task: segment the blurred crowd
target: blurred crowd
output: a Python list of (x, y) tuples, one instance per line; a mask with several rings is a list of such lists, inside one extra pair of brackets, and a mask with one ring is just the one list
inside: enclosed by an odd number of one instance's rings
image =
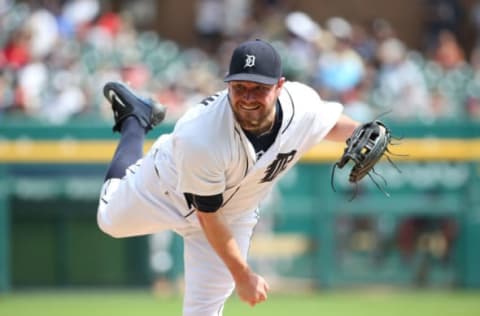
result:
[[(174, 121), (188, 108), (216, 90), (224, 88), (223, 78), (231, 51), (238, 42), (248, 38), (263, 38), (271, 41), (282, 54), (286, 79), (304, 81), (316, 89), (324, 99), (338, 101), (344, 104), (346, 112), (358, 120), (365, 121), (387, 113), (390, 120), (432, 122), (440, 120), (480, 120), (480, 50), (475, 43), (473, 50), (467, 53), (458, 40), (456, 8), (448, 5), (457, 1), (431, 0), (432, 8), (444, 12), (433, 19), (427, 34), (425, 48), (420, 51), (409, 48), (387, 20), (378, 18), (365, 25), (346, 20), (338, 15), (320, 23), (304, 12), (286, 10), (272, 1), (262, 8), (260, 20), (252, 13), (250, 1), (204, 0), (197, 1), (195, 25), (203, 46), (184, 47), (152, 30), (141, 30), (136, 25), (136, 20), (129, 10), (114, 10), (97, 0), (70, 0), (65, 1), (39, 1), (42, 5), (20, 2), (0, 1), (0, 121), (16, 116), (27, 117), (55, 124), (61, 124), (75, 118), (84, 117), (109, 120), (111, 115), (100, 89), (107, 80), (122, 80), (148, 96), (154, 97), (169, 107), (169, 120)], [(480, 5), (475, 5), (471, 13), (471, 23), (480, 31)]]

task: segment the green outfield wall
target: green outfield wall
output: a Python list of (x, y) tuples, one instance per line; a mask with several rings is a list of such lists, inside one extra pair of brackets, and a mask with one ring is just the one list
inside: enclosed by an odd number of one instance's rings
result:
[[(393, 133), (405, 138), (392, 151), (405, 156), (393, 157), (402, 173), (398, 172), (383, 160), (377, 169), (389, 185), (384, 188), (391, 197), (384, 196), (369, 179), (362, 182), (353, 201), (349, 201), (356, 189), (346, 182), (346, 171), (338, 170), (334, 181), (336, 193), (330, 187), (331, 165), (344, 148), (341, 144), (323, 143), (304, 156), (301, 162), (281, 180), (265, 207), (264, 219), (277, 236), (302, 235), (309, 245), (302, 248), (277, 238), (296, 253), (289, 258), (278, 253), (274, 265), (279, 274), (313, 280), (318, 287), (333, 287), (363, 284), (380, 284), (432, 286), (480, 287), (480, 163), (480, 129), (479, 125), (449, 122), (435, 125), (392, 124)], [(114, 240), (97, 230), (95, 219), (96, 202), (106, 166), (113, 153), (117, 138), (105, 124), (88, 124), (84, 122), (67, 126), (51, 126), (34, 123), (13, 123), (0, 126), (0, 292), (22, 287), (44, 286), (146, 286), (154, 279), (149, 260), (149, 245), (147, 237)], [(178, 240), (174, 239), (169, 249), (175, 263), (166, 276), (172, 279), (181, 273), (181, 252)], [(173, 126), (163, 126), (152, 134), (146, 142), (146, 149), (160, 133), (169, 132)], [(262, 257), (262, 249), (257, 254)]]

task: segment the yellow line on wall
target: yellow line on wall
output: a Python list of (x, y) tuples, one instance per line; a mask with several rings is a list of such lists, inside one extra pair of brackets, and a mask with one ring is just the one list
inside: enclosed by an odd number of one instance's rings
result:
[(22, 141), (13, 142), (0, 142), (0, 161), (12, 163), (77, 163), (104, 163), (109, 161), (112, 157), (116, 147), (117, 141), (77, 141), (73, 140), (63, 141)]
[[(405, 161), (436, 161), (440, 160), (457, 161), (465, 161), (480, 160), (480, 139), (431, 139), (426, 138), (422, 139), (407, 139), (399, 141), (399, 145), (389, 146), (389, 149), (392, 153), (391, 158), (396, 161), (400, 160)], [(336, 161), (342, 155), (345, 145), (331, 142), (324, 142), (315, 147), (303, 156), (302, 160), (308, 162), (315, 162)]]
[[(117, 141), (86, 141), (82, 140), (54, 141), (32, 141), (23, 140), (19, 141), (0, 141), (0, 163), (108, 163), (113, 155)], [(392, 152), (403, 156), (393, 156), (393, 160), (409, 160), (413, 161), (424, 160), (444, 160), (465, 161), (480, 160), (480, 139), (407, 139), (401, 141), (401, 145), (389, 147)], [(322, 142), (303, 156), (301, 161), (308, 162), (332, 162), (337, 160), (343, 152), (344, 145), (340, 143)], [(152, 145), (153, 141), (145, 142), (145, 151)]]

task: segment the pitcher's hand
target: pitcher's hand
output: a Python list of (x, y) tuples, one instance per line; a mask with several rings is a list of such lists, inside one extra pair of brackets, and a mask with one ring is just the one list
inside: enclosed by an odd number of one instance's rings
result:
[(236, 289), (237, 293), (241, 300), (247, 303), (252, 307), (259, 303), (264, 302), (267, 298), (267, 293), (269, 290), (269, 286), (264, 278), (250, 271), (245, 278), (236, 281)]

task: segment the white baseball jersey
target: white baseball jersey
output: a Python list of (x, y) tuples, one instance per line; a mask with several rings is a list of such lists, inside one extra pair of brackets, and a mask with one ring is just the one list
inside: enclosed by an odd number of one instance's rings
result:
[(185, 279), (184, 316), (217, 316), (222, 314), (223, 304), (234, 289), (234, 282), (228, 270), (207, 241), (196, 216), (192, 216), (194, 210), (189, 208), (184, 193), (206, 196), (223, 193), (223, 206), (217, 211), (223, 213), (230, 225), (231, 231), (240, 248), (242, 255), (246, 258), (254, 226), (258, 220), (257, 211), (259, 203), (268, 194), (275, 182), (293, 166), (305, 152), (324, 138), (340, 117), (343, 108), (341, 104), (322, 101), (314, 90), (303, 84), (292, 82), (286, 82), (279, 98), (282, 114), (281, 126), (274, 142), (258, 160), (254, 148), (235, 119), (228, 100), (227, 89), (208, 98), (185, 114), (177, 123), (173, 132), (159, 138), (145, 157), (129, 168), (124, 179), (109, 179), (103, 187), (98, 210), (98, 225), (112, 236), (123, 237), (153, 233), (167, 229), (175, 230), (184, 237)]
[(303, 84), (294, 82), (286, 82), (279, 98), (283, 113), (283, 122), (275, 141), (257, 162), (253, 147), (234, 118), (228, 99), (227, 90), (222, 91), (208, 98), (192, 109), (178, 121), (172, 134), (167, 135), (153, 146), (153, 151), (158, 151), (155, 157), (155, 164), (158, 172), (170, 188), (172, 194), (177, 195), (178, 207), (187, 215), (190, 211), (182, 194), (186, 192), (205, 196), (223, 193), (223, 201), (222, 212), (228, 217), (233, 217), (246, 211), (255, 210), (260, 202), (268, 193), (278, 178), (294, 165), (306, 151), (323, 139), (337, 121), (342, 111), (342, 107), (339, 103), (325, 102), (320, 99), (315, 91)]
[[(220, 210), (229, 221), (234, 221), (244, 215), (254, 213), (259, 204), (267, 195), (276, 181), (292, 167), (306, 151), (322, 140), (338, 120), (343, 109), (342, 104), (322, 101), (316, 92), (306, 85), (296, 82), (286, 82), (279, 97), (279, 101), (283, 114), (280, 130), (274, 142), (257, 162), (254, 148), (234, 118), (226, 90), (220, 92), (208, 98), (187, 112), (177, 123), (173, 132), (160, 137), (140, 163), (129, 168), (122, 193), (116, 194), (121, 196), (111, 208), (135, 209), (135, 215), (138, 220), (137, 227), (130, 225), (132, 220), (125, 220), (124, 230), (118, 231), (119, 235), (125, 236), (151, 233), (166, 228), (178, 230), (187, 228), (192, 225), (199, 228), (197, 216), (190, 216), (193, 212), (186, 200), (184, 192), (203, 196), (223, 194), (223, 204)], [(105, 213), (105, 224), (115, 220)], [(130, 201), (125, 201), (132, 191), (135, 198)]]

